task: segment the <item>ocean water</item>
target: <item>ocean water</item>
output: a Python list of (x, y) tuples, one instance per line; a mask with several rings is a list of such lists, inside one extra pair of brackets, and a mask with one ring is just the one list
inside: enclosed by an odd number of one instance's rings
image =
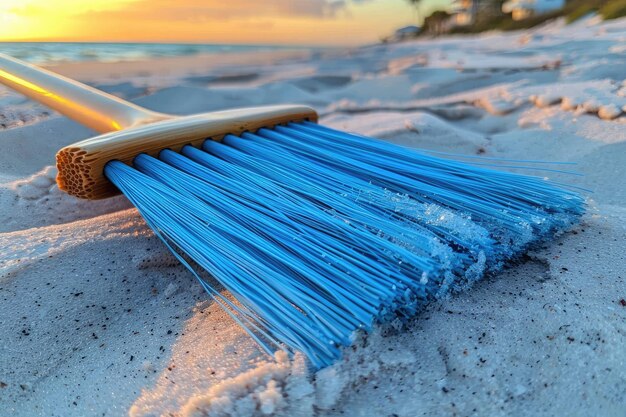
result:
[(32, 63), (41, 64), (74, 61), (94, 61), (109, 62), (130, 61), (161, 57), (184, 56), (211, 53), (236, 53), (254, 51), (300, 50), (312, 51), (319, 48), (291, 46), (265, 45), (237, 45), (215, 44), (186, 44), (134, 43), (85, 43), (63, 42), (0, 42), (0, 52)]

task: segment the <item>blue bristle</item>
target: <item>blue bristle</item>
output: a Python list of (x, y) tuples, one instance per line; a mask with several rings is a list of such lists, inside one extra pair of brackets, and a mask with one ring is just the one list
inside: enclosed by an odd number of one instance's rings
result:
[[(141, 154), (133, 162), (134, 168), (115, 160), (105, 166), (105, 175), (132, 201), (151, 227), (208, 292), (268, 353), (278, 348), (304, 352), (316, 369), (327, 366), (340, 356), (342, 346), (350, 345), (355, 330), (369, 330), (374, 323), (411, 317), (429, 301), (466, 286), (521, 253), (531, 245), (571, 225), (584, 211), (584, 201), (577, 193), (539, 178), (479, 167), (492, 159), (469, 164), (433, 156), (373, 139), (304, 122), (224, 138), (222, 142), (206, 141), (201, 150), (187, 145), (178, 153), (166, 149), (156, 158)], [(232, 301), (202, 277), (202, 269), (215, 278), (236, 300)]]

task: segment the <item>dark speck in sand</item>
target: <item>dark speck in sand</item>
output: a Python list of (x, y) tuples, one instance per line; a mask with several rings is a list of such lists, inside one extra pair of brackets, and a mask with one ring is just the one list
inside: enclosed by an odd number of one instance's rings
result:
[(625, 307), (626, 307), (626, 301), (623, 297), (622, 299), (619, 300), (621, 301), (619, 301), (622, 306)]

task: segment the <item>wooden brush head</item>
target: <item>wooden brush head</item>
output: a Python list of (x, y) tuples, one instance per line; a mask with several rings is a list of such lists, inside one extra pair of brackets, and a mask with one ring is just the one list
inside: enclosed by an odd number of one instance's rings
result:
[(227, 134), (240, 135), (245, 131), (254, 132), (261, 128), (271, 128), (277, 125), (308, 120), (317, 123), (317, 113), (307, 106), (293, 105), (282, 105), (231, 110), (181, 117), (176, 117), (108, 133), (75, 143), (61, 149), (57, 154), (56, 159), (58, 171), (57, 182), (60, 189), (76, 197), (93, 200), (107, 198), (120, 193), (104, 175), (104, 167), (110, 160), (118, 160), (130, 165), (134, 158), (142, 153), (157, 157), (161, 150), (170, 149), (177, 152), (186, 145), (200, 147), (205, 140), (210, 139), (219, 141)]

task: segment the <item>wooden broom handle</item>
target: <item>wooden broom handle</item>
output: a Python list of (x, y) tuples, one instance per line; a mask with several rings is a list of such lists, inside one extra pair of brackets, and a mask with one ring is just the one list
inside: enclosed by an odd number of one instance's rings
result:
[(101, 133), (116, 131), (174, 117), (169, 115), (151, 111), (86, 85), (52, 72), (5, 55), (0, 53), (0, 82), (24, 95), (49, 107), (85, 126), (89, 127)]
[(314, 109), (300, 105), (278, 105), (228, 110), (181, 117), (153, 112), (106, 93), (54, 73), (0, 54), (0, 82), (17, 91), (65, 115), (70, 118), (103, 134), (62, 148), (57, 154), (57, 183), (60, 189), (76, 197), (88, 199), (100, 199), (117, 195), (120, 191), (104, 176), (104, 167), (110, 160), (118, 160), (130, 164), (140, 152), (156, 157), (163, 148), (178, 151), (187, 145), (200, 147), (205, 140), (210, 139), (219, 141), (227, 134), (238, 135), (247, 131), (253, 132), (261, 128), (271, 128), (277, 125), (307, 120), (317, 123), (318, 116)]

